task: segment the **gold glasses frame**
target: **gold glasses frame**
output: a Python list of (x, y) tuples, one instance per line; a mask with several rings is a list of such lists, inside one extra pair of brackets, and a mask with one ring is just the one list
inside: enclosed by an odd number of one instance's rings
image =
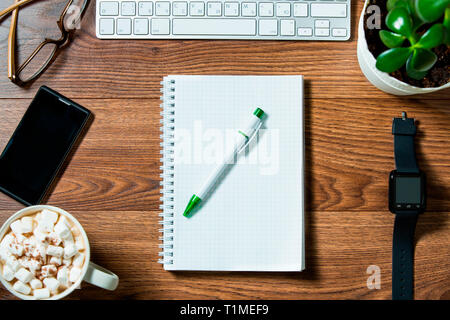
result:
[[(18, 15), (18, 11), (20, 7), (37, 0), (15, 0), (14, 4), (0, 12), (0, 18), (11, 12), (12, 16), (8, 41), (8, 78), (14, 83), (18, 85), (24, 85), (34, 80), (44, 72), (54, 59), (58, 51), (70, 41), (70, 36), (74, 31), (74, 29), (67, 29), (64, 20), (74, 0), (68, 0), (57, 22), (61, 35), (59, 39), (55, 39), (45, 38), (44, 40), (25, 61), (24, 63), (17, 67), (16, 62), (16, 34)], [(50, 44), (55, 45), (47, 60), (43, 62), (42, 66), (27, 79), (22, 79), (20, 76), (21, 72), (25, 69), (41, 50), (44, 47)], [(82, 17), (89, 0), (83, 0), (78, 17), (76, 21), (72, 21), (72, 25), (75, 27)]]

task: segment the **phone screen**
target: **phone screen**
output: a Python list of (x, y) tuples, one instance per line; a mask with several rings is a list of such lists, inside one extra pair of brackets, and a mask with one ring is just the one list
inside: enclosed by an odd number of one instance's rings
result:
[(27, 205), (39, 204), (43, 198), (70, 150), (89, 118), (90, 112), (86, 109), (74, 103), (48, 88), (42, 86), (36, 95), (17, 128), (0, 157), (0, 190), (19, 201)]

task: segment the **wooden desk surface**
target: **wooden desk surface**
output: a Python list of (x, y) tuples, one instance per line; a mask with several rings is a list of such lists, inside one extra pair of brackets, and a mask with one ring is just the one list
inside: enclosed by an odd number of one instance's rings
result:
[[(0, 149), (6, 144), (39, 86), (45, 84), (92, 110), (95, 120), (75, 153), (47, 203), (64, 208), (76, 216), (85, 227), (91, 243), (93, 261), (119, 274), (121, 281), (118, 290), (111, 293), (86, 284), (71, 295), (71, 299), (391, 299), (391, 248), (394, 216), (387, 210), (387, 178), (394, 165), (391, 129), (392, 118), (406, 109), (409, 116), (419, 119), (418, 154), (421, 167), (428, 174), (429, 211), (420, 217), (416, 232), (415, 292), (418, 299), (450, 299), (450, 279), (448, 273), (450, 265), (450, 127), (450, 90), (425, 96), (402, 98), (382, 93), (367, 82), (359, 68), (356, 55), (357, 21), (364, 1), (352, 0), (352, 40), (348, 42), (206, 41), (102, 41), (95, 38), (95, 1), (91, 1), (86, 15), (72, 43), (62, 52), (44, 75), (29, 88), (20, 88), (8, 82), (6, 53), (10, 18), (0, 20)], [(303, 74), (306, 81), (305, 117), (306, 121), (306, 177), (307, 195), (306, 228), (306, 271), (298, 273), (165, 272), (158, 263), (159, 164), (159, 83), (166, 74)], [(19, 49), (45, 36), (59, 14), (49, 1), (42, 1), (48, 12), (28, 7), (19, 18)], [(0, 194), (0, 224), (23, 206)], [(368, 290), (366, 270), (370, 264), (381, 267), (381, 290)], [(0, 299), (13, 299), (12, 295), (1, 287)]]

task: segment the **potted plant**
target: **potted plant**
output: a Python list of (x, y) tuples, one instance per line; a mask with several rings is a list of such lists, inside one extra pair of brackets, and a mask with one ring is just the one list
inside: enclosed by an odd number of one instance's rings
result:
[[(407, 95), (433, 92), (450, 87), (450, 0), (366, 0), (359, 24), (358, 46), (357, 53), (360, 66), (367, 79), (379, 89), (392, 94), (401, 95)], [(377, 10), (366, 10), (373, 5), (379, 8), (379, 28), (370, 29), (367, 23), (371, 15), (377, 14)]]

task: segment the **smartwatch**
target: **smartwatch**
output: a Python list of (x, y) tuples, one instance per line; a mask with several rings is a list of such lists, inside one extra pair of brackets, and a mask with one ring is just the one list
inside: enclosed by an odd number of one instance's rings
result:
[(425, 211), (426, 205), (426, 178), (424, 173), (420, 171), (416, 159), (414, 143), (414, 137), (416, 133), (416, 127), (414, 118), (407, 118), (406, 112), (402, 112), (402, 117), (393, 119), (392, 133), (394, 136), (394, 149), (396, 170), (391, 171), (389, 178), (389, 210), (395, 214), (393, 237), (392, 268), (392, 300), (409, 300), (413, 299), (414, 282), (414, 277), (413, 273), (414, 269), (414, 234), (417, 220), (419, 215)]

